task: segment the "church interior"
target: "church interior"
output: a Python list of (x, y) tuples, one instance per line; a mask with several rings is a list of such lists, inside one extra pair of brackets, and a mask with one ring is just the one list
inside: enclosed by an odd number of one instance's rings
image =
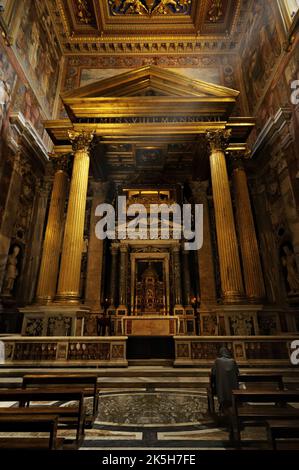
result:
[[(29, 446), (56, 449), (142, 449), (146, 448), (187, 449), (299, 449), (299, 352), (299, 303), (299, 0), (0, 0), (0, 448)], [(193, 250), (183, 227), (170, 213), (168, 234), (158, 220), (156, 237), (146, 231), (144, 236), (126, 236), (140, 207), (148, 212), (161, 205), (175, 208), (184, 215), (190, 207), (190, 230), (201, 233), (202, 245)], [(239, 388), (232, 391), (232, 403), (223, 415), (210, 371), (223, 346), (239, 368)], [(97, 236), (102, 207), (111, 208), (116, 218), (109, 237)], [(119, 200), (128, 217), (123, 222)]]

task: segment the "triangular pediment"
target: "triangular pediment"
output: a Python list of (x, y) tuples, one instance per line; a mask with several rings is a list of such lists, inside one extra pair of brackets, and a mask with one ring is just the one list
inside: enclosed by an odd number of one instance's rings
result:
[(154, 66), (147, 66), (141, 68), (129, 71), (73, 90), (62, 95), (63, 101), (68, 104), (74, 99), (85, 99), (111, 97), (155, 96), (211, 98), (221, 99), (226, 98), (236, 99), (239, 94), (238, 91), (225, 87), (190, 78), (178, 73), (162, 68)]

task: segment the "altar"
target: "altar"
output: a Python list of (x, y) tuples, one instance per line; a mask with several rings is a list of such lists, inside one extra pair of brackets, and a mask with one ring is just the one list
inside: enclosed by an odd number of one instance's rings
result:
[(167, 315), (163, 316), (159, 315), (142, 315), (138, 316), (124, 316), (122, 319), (122, 330), (124, 335), (129, 336), (170, 336), (186, 334), (195, 334), (195, 322), (194, 317)]
[(146, 336), (165, 336), (174, 335), (178, 334), (179, 328), (179, 317), (169, 316), (141, 315), (143, 316), (127, 316), (123, 317), (123, 330), (125, 335)]

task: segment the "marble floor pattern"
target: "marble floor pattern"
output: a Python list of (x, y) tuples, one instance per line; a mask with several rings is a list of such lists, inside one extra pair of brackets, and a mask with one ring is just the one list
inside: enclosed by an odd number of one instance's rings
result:
[[(207, 413), (207, 400), (205, 392), (187, 390), (147, 391), (149, 392), (120, 390), (107, 391), (100, 393), (99, 408), (98, 415), (91, 429), (86, 429), (82, 450), (93, 449), (147, 449), (151, 448), (168, 449), (203, 449), (232, 449), (228, 431), (225, 427), (218, 427)], [(242, 434), (242, 447), (248, 449), (267, 448), (266, 430), (262, 427), (246, 427)], [(58, 435), (72, 440), (75, 436), (74, 430), (60, 429)], [(87, 413), (91, 412), (92, 398), (85, 398)], [(62, 406), (70, 406), (71, 402), (58, 404)], [(11, 407), (18, 405), (10, 403)], [(32, 433), (32, 437), (36, 434)]]

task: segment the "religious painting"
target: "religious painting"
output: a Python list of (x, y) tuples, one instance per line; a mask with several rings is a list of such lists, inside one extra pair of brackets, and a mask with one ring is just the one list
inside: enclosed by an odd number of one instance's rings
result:
[(183, 67), (181, 68), (167, 68), (171, 71), (182, 75), (195, 80), (198, 80), (210, 83), (218, 84), (220, 85), (222, 81), (221, 79), (220, 68), (218, 67), (196, 68)]
[[(204, 68), (192, 67), (172, 67), (166, 69), (168, 70), (177, 73), (192, 79), (204, 81), (209, 83), (220, 84), (222, 83), (221, 71), (220, 67), (208, 67)], [(80, 77), (80, 86), (85, 86), (95, 82), (116, 76), (127, 72), (131, 70), (130, 68), (105, 68), (101, 69), (95, 68), (88, 69), (82, 67)]]
[(291, 242), (286, 242), (281, 245), (280, 252), (280, 256), (283, 274), (285, 282), (287, 293), (289, 297), (293, 297), (299, 300), (299, 274), (298, 270), (295, 256), (293, 248)]
[(57, 90), (59, 70), (59, 47), (56, 39), (53, 35), (48, 13), (46, 7), (42, 8), (42, 4), (38, 4), (29, 0), (23, 0), (23, 13), (16, 41), (15, 51), (18, 58), (25, 71), (26, 75), (32, 86), (36, 95), (42, 106), (46, 114), (51, 118), (53, 111), (53, 107)]
[(85, 86), (95, 82), (116, 76), (129, 71), (131, 69), (125, 68), (117, 69), (113, 68), (99, 69), (87, 69), (83, 68), (81, 71), (80, 84), (80, 86)]
[(241, 360), (245, 360), (246, 358), (245, 347), (243, 342), (234, 342), (233, 345), (234, 358), (236, 361)]
[(13, 109), (16, 112), (22, 112), (26, 120), (29, 121), (42, 138), (44, 132), (44, 128), (42, 122), (43, 118), (43, 114), (40, 106), (34, 94), (29, 86), (19, 82)]
[(282, 50), (281, 42), (275, 16), (275, 9), (267, 2), (259, 0), (254, 2), (247, 26), (247, 35), (243, 50), (243, 70), (245, 87), (247, 95), (250, 112), (253, 112), (258, 101), (261, 97), (270, 75)]
[(230, 333), (231, 335), (240, 336), (250, 336), (255, 334), (254, 321), (253, 317), (251, 315), (247, 314), (239, 313), (235, 313), (237, 314), (231, 314), (229, 317)]
[(160, 167), (163, 165), (164, 161), (164, 153), (162, 148), (158, 147), (141, 147), (136, 149), (136, 163), (138, 166), (153, 167)]
[(218, 334), (218, 327), (217, 316), (209, 313), (210, 314), (203, 314), (200, 316), (201, 324), (201, 334), (204, 336), (214, 336)]
[(107, 152), (116, 153), (128, 153), (132, 152), (132, 146), (131, 144), (123, 143), (118, 143), (114, 144), (109, 144), (106, 146)]
[(277, 334), (280, 330), (279, 321), (279, 317), (277, 313), (267, 313), (267, 315), (264, 311), (263, 313), (258, 315), (258, 319), (259, 333), (262, 335), (273, 335)]
[(73, 2), (74, 16), (78, 25), (88, 25), (94, 27), (96, 27), (96, 23), (94, 7), (93, 2), (92, 0), (75, 0)]

